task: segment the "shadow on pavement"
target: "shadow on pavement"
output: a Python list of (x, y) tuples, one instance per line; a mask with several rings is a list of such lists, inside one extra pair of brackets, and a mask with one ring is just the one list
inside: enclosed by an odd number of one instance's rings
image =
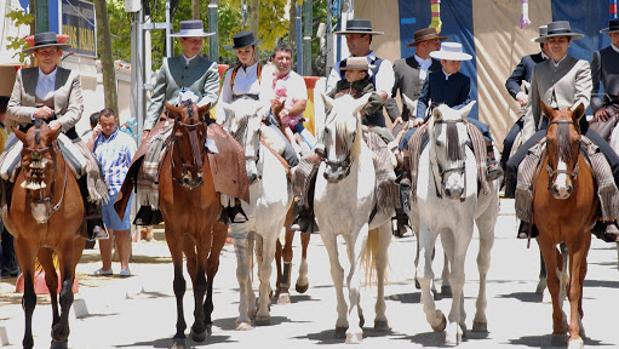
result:
[[(323, 345), (338, 344), (343, 345), (345, 342), (345, 338), (336, 338), (334, 329), (330, 329), (319, 332), (311, 333), (301, 336), (291, 337), (294, 339), (305, 340), (309, 340), (314, 342), (313, 344)], [(388, 337), (394, 334), (390, 329), (388, 332), (379, 331), (375, 331), (372, 327), (363, 327), (363, 338), (382, 337)]]
[[(172, 346), (173, 342), (172, 338), (163, 338), (152, 341), (146, 341), (129, 344), (116, 345), (115, 348), (124, 348), (141, 347), (164, 348), (169, 348)], [(234, 343), (238, 341), (234, 340), (230, 340), (230, 336), (218, 335), (212, 335), (207, 337), (205, 341), (201, 343), (197, 343), (187, 338), (187, 348), (199, 348), (206, 347), (210, 345), (222, 343)]]
[[(565, 345), (561, 346), (552, 346), (551, 343), (552, 334), (546, 334), (548, 335), (532, 336), (524, 336), (517, 339), (510, 339), (508, 344), (517, 345), (523, 345), (531, 347), (542, 348), (565, 348)], [(614, 346), (614, 344), (604, 343), (601, 341), (588, 338), (585, 338), (584, 343), (587, 346)]]
[(541, 303), (542, 301), (543, 295), (539, 294), (537, 294), (534, 292), (513, 292), (513, 293), (497, 295), (497, 298), (510, 298), (520, 300), (521, 302), (534, 303)]
[[(234, 318), (229, 318), (217, 319), (213, 321), (213, 325), (218, 327), (222, 330), (227, 331), (236, 331), (236, 323), (237, 317), (232, 317)], [(308, 323), (311, 321), (291, 321), (288, 317), (278, 316), (271, 316), (271, 324), (267, 326), (274, 326), (279, 325), (283, 323)]]
[(421, 293), (419, 292), (415, 292), (411, 293), (407, 293), (393, 294), (385, 297), (386, 300), (396, 301), (401, 303), (408, 304), (419, 304), (420, 302)]
[(584, 284), (585, 287), (596, 287), (615, 288), (619, 288), (619, 281), (601, 280), (589, 280), (585, 279)]

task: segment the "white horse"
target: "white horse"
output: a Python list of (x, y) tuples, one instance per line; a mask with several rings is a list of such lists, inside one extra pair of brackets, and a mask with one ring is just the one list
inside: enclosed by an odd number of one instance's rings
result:
[[(231, 225), (237, 259), (237, 275), (240, 291), (239, 316), (237, 320), (237, 330), (252, 330), (251, 319), (255, 315), (254, 325), (270, 325), (269, 302), (270, 280), (277, 238), (283, 226), (286, 215), (292, 200), (292, 191), (286, 175), (286, 170), (280, 161), (260, 140), (262, 121), (256, 114), (259, 107), (258, 103), (250, 99), (240, 99), (232, 103), (223, 105), (226, 115), (225, 128), (244, 146), (247, 172), (250, 183), (250, 203), (242, 202), (242, 207), (248, 218), (246, 223)], [(258, 304), (256, 312), (256, 297), (253, 290), (251, 280), (254, 240), (256, 241), (256, 251), (259, 266), (258, 275), (260, 280)]]
[[(360, 303), (359, 289), (361, 285), (360, 267), (362, 254), (371, 255), (372, 263), (376, 267), (377, 289), (376, 316), (374, 324), (375, 329), (388, 332), (389, 326), (385, 314), (384, 285), (385, 271), (388, 259), (388, 247), (391, 239), (390, 219), (394, 212), (378, 212), (369, 224), (375, 201), (376, 179), (372, 152), (362, 139), (361, 122), (358, 113), (368, 100), (369, 94), (356, 100), (347, 95), (334, 100), (324, 96), (325, 104), (332, 109), (326, 120), (322, 137), (325, 146), (326, 158), (320, 165), (316, 179), (314, 205), (316, 218), (319, 228), (321, 237), (329, 255), (331, 275), (336, 289), (337, 305), (336, 338), (346, 337), (346, 343), (361, 343), (363, 335), (362, 328), (364, 321)], [(347, 306), (343, 291), (344, 271), (339, 261), (337, 241), (338, 234), (345, 239), (350, 266), (347, 277), (349, 296), (349, 306)], [(366, 263), (366, 269), (372, 267)]]
[[(461, 110), (454, 110), (444, 105), (437, 107), (433, 112), (428, 125), (429, 144), (420, 155), (418, 170), (415, 217), (411, 217), (418, 232), (422, 257), (417, 268), (417, 279), (422, 289), (422, 301), (425, 315), (433, 330), (439, 332), (446, 331), (445, 343), (449, 345), (457, 345), (466, 331), (463, 290), (465, 280), (464, 267), (466, 254), (476, 223), (480, 234), (480, 247), (477, 261), (480, 278), (480, 283), (476, 306), (476, 313), (473, 323), (473, 331), (487, 331), (486, 306), (486, 277), (490, 262), (490, 253), (494, 238), (494, 228), (498, 213), (498, 181), (490, 182), (488, 193), (478, 192), (478, 170), (473, 152), (467, 145), (469, 139), (465, 123), (466, 117), (474, 105), (473, 101)], [(431, 265), (431, 260), (436, 240), (439, 235), (451, 268), (449, 280), (453, 296), (451, 309), (447, 320), (441, 311), (437, 310), (430, 289), (434, 276)]]

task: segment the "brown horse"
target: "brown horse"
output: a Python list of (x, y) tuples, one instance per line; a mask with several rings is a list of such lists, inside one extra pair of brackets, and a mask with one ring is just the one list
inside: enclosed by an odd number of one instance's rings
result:
[[(38, 120), (26, 133), (16, 129), (14, 131), (17, 137), (24, 145), (22, 152), (21, 169), (18, 173), (12, 193), (9, 209), (4, 220), (8, 230), (15, 236), (14, 244), (17, 257), (24, 279), (24, 294), (22, 302), (25, 315), (25, 331), (22, 343), (23, 348), (32, 348), (34, 344), (32, 333), (32, 317), (37, 299), (34, 288), (35, 261), (37, 257), (45, 272), (45, 279), (50, 295), (53, 315), (51, 348), (67, 348), (69, 332), (69, 311), (74, 299), (72, 288), (76, 266), (81, 256), (86, 241), (80, 235), (80, 230), (84, 216), (84, 210), (79, 187), (73, 171), (63, 158), (56, 140), (61, 129), (54, 131)], [(52, 260), (54, 254), (59, 257), (62, 285), (60, 296), (60, 314), (58, 306), (58, 276)]]
[[(276, 244), (275, 258), (277, 271), (276, 290), (275, 298), (278, 304), (286, 304), (290, 303), (289, 290), (291, 280), (293, 252), (292, 245), (295, 233), (290, 228), (294, 220), (293, 206), (291, 207), (287, 215), (285, 223), (286, 230), (285, 237), (285, 242), (283, 246), (278, 238)], [(299, 270), (299, 276), (295, 285), (296, 291), (302, 294), (306, 292), (309, 287), (307, 276), (308, 271), (307, 262), (307, 248), (309, 244), (310, 237), (310, 233), (306, 232), (301, 232), (301, 264)]]
[(173, 287), (177, 303), (177, 330), (172, 348), (185, 348), (185, 333), (186, 326), (183, 310), (183, 301), (186, 285), (183, 275), (183, 253), (187, 260), (187, 266), (193, 285), (195, 304), (194, 315), (195, 321), (191, 328), (191, 338), (198, 342), (204, 341), (212, 326), (211, 314), (213, 310), (212, 293), (213, 281), (219, 265), (219, 256), (227, 234), (227, 226), (218, 221), (221, 212), (220, 197), (215, 190), (214, 182), (205, 147), (207, 135), (207, 127), (205, 116), (210, 106), (198, 107), (195, 103), (185, 102), (182, 106), (176, 107), (166, 103), (167, 114), (174, 122), (172, 134), (160, 168), (160, 208), (165, 224), (165, 236), (172, 257), (174, 268), (174, 276)]
[[(553, 344), (564, 343), (566, 332), (569, 336), (568, 348), (583, 348), (584, 329), (581, 322), (583, 317), (582, 300), (583, 284), (587, 269), (587, 256), (591, 241), (590, 229), (595, 222), (598, 209), (598, 203), (592, 169), (580, 147), (581, 136), (578, 123), (584, 112), (584, 106), (581, 104), (573, 110), (567, 109), (553, 110), (542, 102), (541, 107), (549, 122), (546, 136), (547, 148), (542, 158), (534, 181), (533, 202), (533, 221), (539, 230), (539, 242), (548, 274), (548, 287), (552, 298), (553, 312)], [(563, 242), (567, 248), (569, 260), (569, 282), (567, 275), (567, 265), (556, 246)], [(569, 329), (566, 316), (561, 309), (567, 291), (570, 308)]]

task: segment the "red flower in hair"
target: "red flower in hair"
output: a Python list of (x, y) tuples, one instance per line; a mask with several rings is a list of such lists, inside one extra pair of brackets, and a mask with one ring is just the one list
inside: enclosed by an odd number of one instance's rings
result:
[(29, 36), (28, 36), (24, 39), (26, 43), (29, 47), (33, 47), (34, 45), (34, 37), (35, 36), (31, 35)]
[(63, 34), (59, 34), (58, 36), (57, 34), (57, 39), (58, 43), (65, 44), (69, 43), (70, 39), (71, 38), (67, 35)]

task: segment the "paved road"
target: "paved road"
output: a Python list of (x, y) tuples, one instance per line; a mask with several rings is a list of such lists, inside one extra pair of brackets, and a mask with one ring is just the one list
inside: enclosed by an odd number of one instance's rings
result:
[[(75, 349), (104, 348), (168, 348), (175, 329), (175, 304), (172, 288), (172, 269), (164, 241), (135, 243), (132, 271), (135, 275), (129, 279), (109, 278), (97, 279), (86, 275), (99, 267), (97, 253), (88, 250), (78, 268), (80, 275), (80, 293), (75, 297), (86, 305), (88, 312), (86, 317), (71, 320), (70, 347)], [(292, 305), (273, 305), (271, 310), (273, 325), (246, 332), (236, 332), (234, 326), (238, 304), (238, 291), (235, 274), (236, 263), (232, 246), (226, 246), (221, 258), (221, 265), (215, 287), (215, 325), (207, 343), (194, 344), (194, 348), (239, 348), (260, 347), (306, 348), (318, 344), (334, 347), (344, 346), (341, 340), (334, 339), (335, 312), (335, 294), (331, 283), (326, 252), (318, 235), (313, 235), (309, 252), (309, 268), (310, 288), (304, 296), (292, 292)], [(526, 242), (513, 240), (516, 224), (511, 203), (504, 200), (496, 231), (496, 240), (492, 255), (492, 264), (488, 279), (488, 306), (489, 332), (486, 336), (470, 335), (460, 347), (467, 348), (550, 348), (551, 307), (548, 301), (541, 302), (533, 293), (537, 280), (538, 260), (536, 247), (526, 250)], [(387, 314), (392, 331), (385, 335), (366, 327), (364, 343), (360, 347), (418, 348), (440, 346), (441, 336), (432, 332), (423, 315), (419, 291), (413, 288), (412, 267), (414, 238), (393, 239), (390, 251), (389, 283), (386, 288)], [(585, 326), (589, 337), (586, 341), (587, 347), (619, 348), (619, 328), (616, 321), (619, 316), (619, 276), (616, 247), (594, 240), (589, 259), (590, 264), (584, 291)], [(20, 305), (20, 295), (12, 293), (14, 280), (0, 282), (0, 331), (6, 331), (10, 342), (9, 348), (17, 348), (23, 333), (23, 316)], [(51, 309), (45, 297), (40, 297), (34, 316), (35, 348), (46, 348), (50, 341)], [(468, 316), (467, 325), (471, 326), (478, 281), (475, 259), (477, 245), (474, 241), (467, 262), (467, 279), (465, 287), (465, 306)], [(362, 303), (368, 324), (373, 324), (375, 289), (369, 286), (362, 292)], [(192, 298), (189, 290), (185, 298), (187, 322), (192, 323)], [(446, 313), (451, 300), (443, 299), (436, 304)], [(440, 273), (441, 261), (436, 261), (435, 272)], [(295, 256), (295, 269), (299, 263)], [(298, 275), (294, 269), (293, 280)]]

